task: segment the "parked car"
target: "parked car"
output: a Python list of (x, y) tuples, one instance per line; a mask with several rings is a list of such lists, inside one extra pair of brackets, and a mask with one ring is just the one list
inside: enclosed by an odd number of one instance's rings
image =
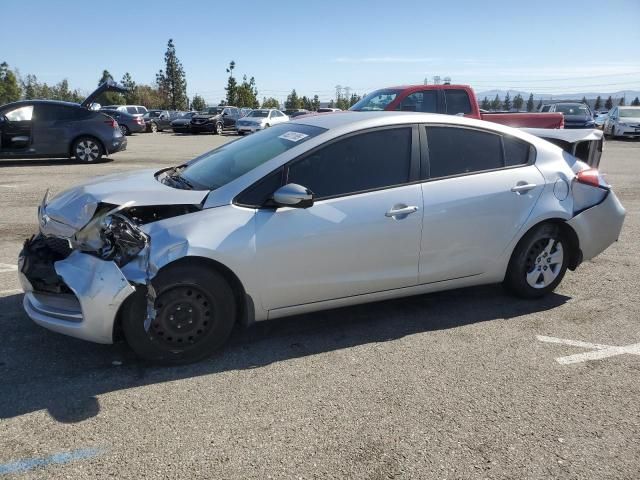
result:
[(246, 133), (252, 133), (272, 126), (276, 124), (288, 121), (289, 117), (279, 110), (273, 109), (256, 109), (251, 112), (245, 117), (236, 122), (236, 128), (238, 135), (243, 135)]
[(338, 112), (342, 111), (342, 110), (338, 108), (334, 108), (325, 107), (321, 108), (318, 108), (317, 112), (320, 113), (327, 113)]
[(242, 108), (240, 108), (240, 116), (243, 117), (244, 117), (250, 113), (253, 109), (244, 107)]
[(306, 110), (302, 109), (286, 115), (291, 119), (304, 115), (312, 114), (317, 112), (313, 112)]
[(174, 133), (190, 133), (191, 129), (190, 130), (191, 121), (192, 117), (199, 113), (196, 111), (189, 112), (185, 112), (180, 116), (175, 119), (170, 123), (170, 127)]
[(406, 111), (436, 113), (440, 113), (452, 115), (462, 115), (469, 118), (473, 118), (516, 127), (545, 128), (563, 128), (564, 118), (561, 113), (529, 113), (493, 112), (487, 113), (481, 112), (474, 90), (469, 85), (463, 85), (441, 84), (443, 85), (420, 85), (393, 87), (377, 90), (367, 95), (349, 109), (353, 111)]
[(142, 116), (147, 112), (147, 108), (143, 106), (135, 105), (110, 105), (106, 106), (103, 106), (100, 108), (110, 110), (115, 110), (131, 114), (131, 115)]
[(146, 131), (154, 133), (168, 129), (171, 127), (171, 121), (177, 117), (176, 112), (172, 113), (166, 110), (150, 110), (141, 117), (144, 119), (146, 126)]
[(595, 123), (592, 112), (588, 105), (581, 103), (562, 102), (549, 105), (549, 112), (562, 113), (564, 116), (564, 128), (595, 128)]
[(604, 123), (603, 130), (604, 134), (613, 138), (619, 137), (640, 138), (640, 107), (634, 106), (619, 106), (612, 109)]
[(116, 110), (112, 110), (101, 108), (99, 111), (108, 115), (118, 122), (118, 125), (123, 135), (128, 136), (134, 133), (144, 132), (146, 129), (146, 125), (143, 117)]
[(126, 92), (126, 89), (112, 82), (105, 82), (80, 104), (67, 102), (46, 100), (27, 100), (7, 104), (0, 107), (0, 158), (38, 158), (75, 157), (77, 161), (87, 163), (100, 161), (101, 157), (126, 149), (127, 141), (115, 120), (103, 113), (89, 109), (93, 102), (104, 91)]
[(94, 342), (111, 343), (119, 331), (138, 355), (162, 363), (182, 363), (206, 357), (225, 343), (235, 325), (349, 305), (469, 286), (502, 282), (514, 295), (534, 299), (554, 291), (567, 271), (598, 255), (618, 238), (626, 211), (600, 173), (551, 143), (517, 129), (457, 116), (384, 112), (365, 114), (351, 112), (338, 115), (314, 115), (274, 126), (170, 168), (116, 174), (86, 183), (43, 201), (39, 211), (40, 234), (26, 242), (18, 260), (26, 314), (45, 328)]
[(282, 112), (286, 115), (290, 117), (292, 114), (296, 113), (300, 113), (300, 112), (304, 113), (308, 113), (308, 110), (304, 109), (301, 109), (296, 108), (292, 109), (286, 109)]
[(218, 134), (222, 134), (224, 130), (235, 130), (237, 120), (241, 118), (240, 111), (237, 107), (229, 106), (220, 106), (216, 107), (210, 107), (205, 111), (193, 116), (191, 120), (191, 132), (195, 134), (203, 132), (210, 132)]

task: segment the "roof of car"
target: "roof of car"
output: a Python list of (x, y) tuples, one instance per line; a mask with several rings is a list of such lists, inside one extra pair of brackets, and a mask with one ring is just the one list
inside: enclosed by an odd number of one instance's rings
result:
[(73, 107), (80, 107), (82, 106), (78, 103), (69, 102), (56, 100), (34, 99), (29, 100), (22, 100), (15, 102), (10, 103), (0, 106), (0, 108), (4, 108), (10, 106), (14, 106), (42, 104), (46, 104), (61, 105)]

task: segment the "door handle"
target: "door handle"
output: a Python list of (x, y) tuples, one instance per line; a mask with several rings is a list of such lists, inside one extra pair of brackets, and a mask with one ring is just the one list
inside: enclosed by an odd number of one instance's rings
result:
[(513, 192), (519, 194), (525, 193), (535, 188), (538, 185), (523, 182), (519, 182), (518, 184), (511, 188), (511, 192)]
[(417, 211), (418, 207), (417, 206), (395, 205), (394, 207), (385, 213), (385, 217), (395, 217), (404, 218), (408, 215)]

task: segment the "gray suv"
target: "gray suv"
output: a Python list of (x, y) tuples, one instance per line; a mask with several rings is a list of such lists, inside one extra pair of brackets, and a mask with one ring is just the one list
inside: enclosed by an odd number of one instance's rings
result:
[(77, 161), (85, 163), (97, 162), (104, 156), (126, 149), (127, 141), (115, 120), (103, 113), (89, 109), (97, 96), (106, 91), (115, 91), (122, 92), (127, 90), (113, 82), (105, 82), (80, 104), (59, 101), (43, 100), (29, 100), (10, 103), (0, 107), (0, 159), (17, 158), (66, 158), (75, 157)]

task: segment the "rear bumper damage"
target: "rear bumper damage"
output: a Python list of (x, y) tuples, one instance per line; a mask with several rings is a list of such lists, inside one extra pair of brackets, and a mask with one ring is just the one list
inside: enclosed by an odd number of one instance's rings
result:
[[(113, 329), (117, 314), (122, 304), (135, 290), (114, 262), (100, 259), (90, 254), (74, 251), (65, 258), (57, 260), (55, 255), (46, 255), (42, 248), (37, 248), (39, 243), (43, 241), (43, 237), (37, 237), (26, 242), (19, 258), (19, 277), (25, 294), (23, 302), (26, 313), (37, 324), (54, 331), (71, 336), (99, 343), (113, 343)], [(42, 272), (47, 272), (46, 278), (42, 279)]]
[(626, 213), (625, 209), (612, 191), (609, 191), (604, 200), (599, 204), (585, 210), (580, 213), (567, 222), (574, 230), (577, 234), (582, 255), (583, 260), (589, 260), (595, 257), (602, 252), (618, 239), (620, 234)]

